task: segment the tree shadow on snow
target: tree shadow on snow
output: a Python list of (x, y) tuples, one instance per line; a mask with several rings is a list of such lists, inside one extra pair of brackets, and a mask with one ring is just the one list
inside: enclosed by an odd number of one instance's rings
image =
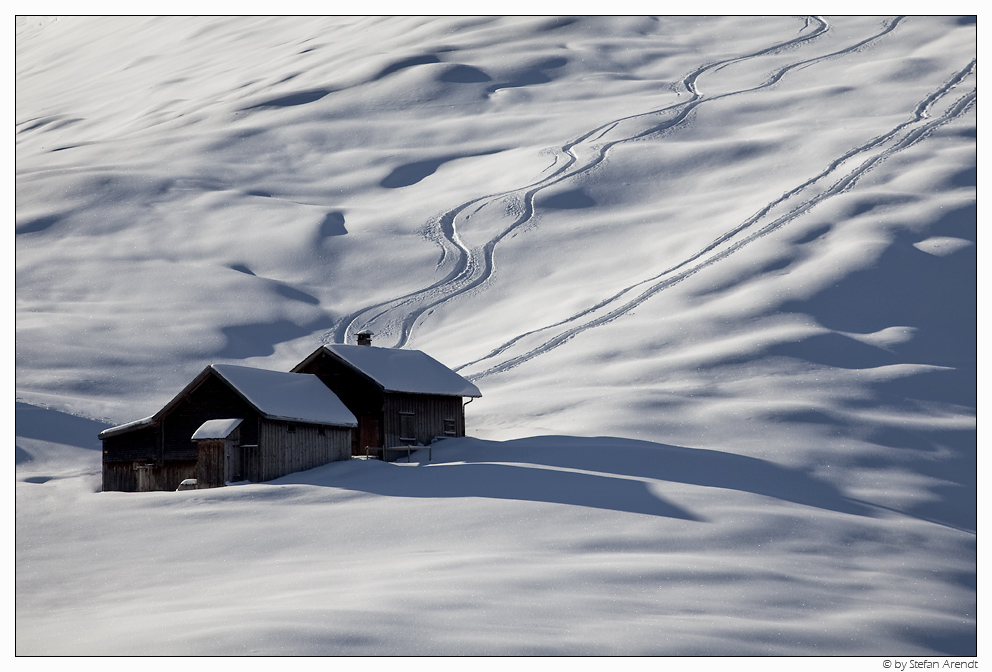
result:
[[(305, 326), (284, 319), (266, 323), (225, 326), (220, 329), (226, 340), (224, 347), (214, 354), (218, 358), (241, 359), (269, 356), (274, 354), (276, 344), (300, 338), (333, 326), (333, 322), (328, 316), (323, 316), (316, 321)], [(319, 304), (319, 299), (287, 285), (275, 284), (275, 291), (284, 298), (315, 305)]]
[[(977, 259), (975, 245), (946, 256), (936, 256), (917, 249), (914, 244), (922, 235), (899, 234), (870, 267), (850, 274), (831, 287), (806, 300), (784, 303), (780, 310), (810, 315), (825, 327), (839, 331), (868, 334), (893, 326), (915, 328), (913, 339), (889, 346), (887, 354), (876, 349), (879, 362), (861, 362), (861, 356), (853, 368), (886, 364), (894, 356), (901, 362), (957, 367), (974, 367), (977, 341)], [(977, 213), (974, 204), (947, 213), (930, 227), (928, 235), (951, 236), (975, 243), (977, 236)], [(832, 348), (820, 347), (819, 357), (830, 356)]]
[(395, 464), (375, 463), (375, 468), (338, 470), (333, 464), (302, 476), (288, 476), (278, 482), (313, 483), (391, 497), (474, 497), (556, 503), (698, 521), (704, 518), (662, 497), (657, 491), (669, 482), (737, 490), (840, 513), (868, 516), (878, 513), (872, 507), (849, 498), (832, 485), (803, 472), (760, 459), (714, 450), (684, 448), (638, 440), (607, 437), (594, 438), (550, 436), (498, 442), (467, 438), (443, 441), (432, 448), (433, 460), (428, 463), (426, 450), (415, 453), (419, 467), (403, 468), (404, 456)]
[(475, 153), (453, 154), (405, 164), (396, 167), (384, 178), (380, 182), (381, 187), (392, 189), (411, 186), (434, 174), (440, 167), (446, 163), (460, 159), (495, 154), (505, 150), (499, 149)]
[[(901, 232), (870, 266), (845, 277), (832, 286), (807, 299), (784, 304), (781, 311), (807, 314), (825, 327), (850, 334), (870, 334), (892, 327), (910, 328), (911, 338), (876, 348), (839, 333), (824, 334), (771, 347), (764, 354), (846, 369), (869, 369), (897, 364), (920, 364), (940, 367), (866, 385), (867, 397), (848, 402), (852, 408), (877, 407), (915, 414), (925, 409), (947, 405), (965, 412), (977, 408), (977, 212), (973, 203), (947, 212), (924, 232)], [(927, 488), (927, 493), (903, 513), (969, 531), (977, 529), (977, 439), (973, 427), (947, 428), (937, 425), (904, 429), (884, 422), (866, 423), (849, 429), (886, 450), (857, 458), (858, 466), (907, 469), (941, 483)], [(969, 241), (973, 244), (946, 255), (926, 253), (917, 245), (926, 236), (945, 236)], [(782, 421), (819, 424), (847, 429), (845, 420), (817, 412), (802, 412), (781, 417)], [(955, 180), (971, 180), (968, 170), (959, 174)]]

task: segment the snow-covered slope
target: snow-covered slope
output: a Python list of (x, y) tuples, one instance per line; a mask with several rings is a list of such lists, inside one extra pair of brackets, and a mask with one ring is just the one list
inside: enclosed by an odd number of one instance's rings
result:
[[(976, 649), (976, 25), (966, 17), (18, 18), (16, 71), (17, 653), (717, 653), (974, 654)], [(407, 464), (339, 463), (270, 483), (182, 493), (99, 493), (99, 429), (153, 414), (210, 362), (288, 370), (322, 343), (350, 342), (362, 328), (374, 331), (376, 346), (419, 348), (469, 378), (484, 394), (466, 408), (470, 438), (445, 442)]]

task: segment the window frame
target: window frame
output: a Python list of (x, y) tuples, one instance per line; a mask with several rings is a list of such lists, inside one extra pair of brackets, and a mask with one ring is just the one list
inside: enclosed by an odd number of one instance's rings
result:
[[(416, 413), (413, 411), (398, 411), (399, 421), (398, 433), (400, 441), (408, 441), (417, 442), (416, 431)], [(409, 431), (405, 435), (405, 429)]]

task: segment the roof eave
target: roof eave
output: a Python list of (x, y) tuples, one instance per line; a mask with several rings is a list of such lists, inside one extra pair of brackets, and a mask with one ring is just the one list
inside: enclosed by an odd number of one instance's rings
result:
[(383, 388), (380, 384), (380, 387), (384, 392), (394, 394), (402, 394), (422, 396), (439, 396), (463, 398), (467, 397), (478, 398), (482, 397), (481, 391), (477, 394), (451, 393), (429, 392), (423, 392), (421, 391), (415, 392), (404, 390), (398, 390)]
[(306, 419), (286, 416), (268, 415), (263, 414), (262, 417), (267, 420), (315, 425), (349, 428), (355, 428), (358, 426), (357, 421), (353, 423), (336, 421), (334, 422), (316, 422), (311, 419)]
[(102, 440), (110, 438), (155, 425), (155, 416), (150, 416), (145, 418), (109, 428), (104, 430), (98, 434), (98, 439)]

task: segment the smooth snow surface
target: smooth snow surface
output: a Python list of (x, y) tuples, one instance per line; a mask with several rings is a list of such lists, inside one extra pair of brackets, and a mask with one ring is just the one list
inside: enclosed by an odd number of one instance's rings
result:
[[(77, 17), (16, 19), (16, 651), (20, 654), (617, 654), (972, 655), (976, 654), (976, 190), (976, 17), (624, 17)], [(392, 464), (355, 459), (269, 482), (187, 492), (100, 493), (100, 430), (156, 412), (210, 363), (286, 372), (321, 345), (351, 344), (367, 328), (378, 346), (428, 352), (483, 392), (465, 408), (470, 438), (449, 439)], [(291, 391), (259, 402), (297, 409), (304, 394)]]
[(207, 439), (217, 439), (226, 438), (240, 425), (243, 420), (235, 418), (223, 419), (209, 420), (203, 423), (194, 433), (191, 438), (192, 440)]
[(408, 393), (445, 395), (467, 397), (481, 397), (481, 391), (477, 387), (422, 351), (366, 346), (336, 344), (324, 346), (324, 348), (371, 378), (386, 391)]
[(230, 384), (266, 418), (285, 420), (298, 420), (303, 422), (351, 427), (357, 427), (357, 419), (331, 390), (326, 387), (315, 375), (272, 371), (228, 364), (217, 364), (210, 367)]

